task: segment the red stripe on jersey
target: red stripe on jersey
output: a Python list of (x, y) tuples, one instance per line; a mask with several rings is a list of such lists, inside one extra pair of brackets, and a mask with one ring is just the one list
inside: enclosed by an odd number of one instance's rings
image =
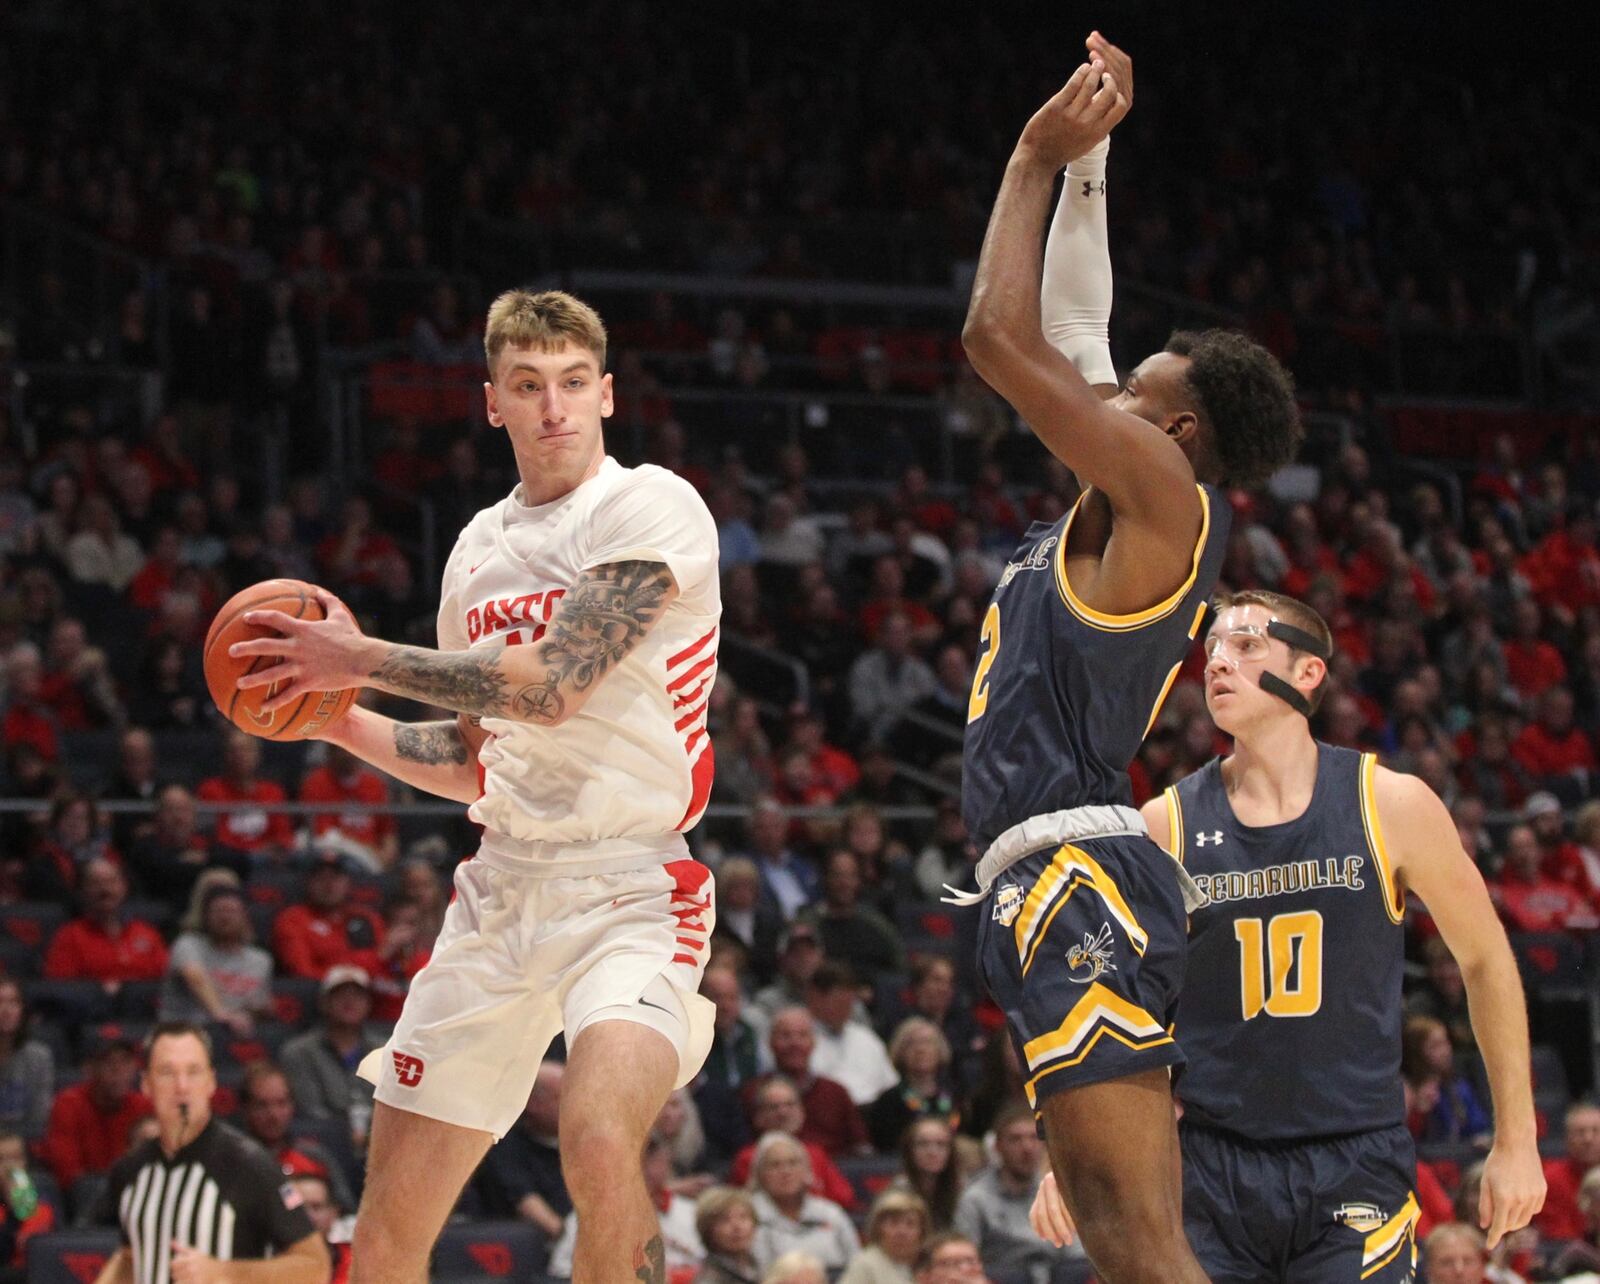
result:
[(698, 964), (699, 960), (691, 954), (680, 952), (673, 956), (672, 961), (673, 964), (687, 964), (693, 966)]
[(694, 761), (691, 770), (691, 797), (684, 815), (676, 827), (680, 831), (687, 830), (699, 820), (708, 803), (714, 778), (714, 746), (708, 741), (700, 755)]
[(674, 696), (674, 708), (682, 708), (691, 704), (707, 691), (711, 678), (698, 683), (692, 690), (680, 692)]
[(717, 663), (716, 653), (712, 653), (701, 660), (678, 677), (669, 682), (667, 689), (670, 693), (681, 689), (707, 669)]
[(675, 722), (675, 730), (680, 732), (684, 730), (705, 712), (709, 702), (708, 698), (686, 713)]
[(704, 645), (715, 637), (717, 632), (717, 626), (713, 626), (711, 630), (693, 643), (668, 659), (667, 666), (669, 670), (673, 668), (700, 650)]
[(706, 728), (702, 725), (694, 730), (686, 740), (684, 746), (686, 753), (692, 752), (697, 743), (706, 736)]

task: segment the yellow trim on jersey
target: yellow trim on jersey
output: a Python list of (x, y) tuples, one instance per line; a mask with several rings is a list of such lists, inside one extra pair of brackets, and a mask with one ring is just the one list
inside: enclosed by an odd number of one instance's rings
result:
[(1380, 1227), (1366, 1237), (1360, 1279), (1368, 1278), (1384, 1268), (1410, 1243), (1415, 1255), (1415, 1233), (1420, 1210), (1414, 1193), (1408, 1193), (1407, 1201), (1398, 1212)]
[(1086, 887), (1100, 896), (1109, 911), (1121, 924), (1135, 952), (1142, 957), (1148, 944), (1148, 935), (1142, 928), (1114, 882), (1097, 861), (1080, 848), (1068, 844), (1062, 846), (1027, 896), (1013, 929), (1023, 973), (1025, 977), (1054, 916), (1079, 887)]
[[(1141, 736), (1141, 742), (1148, 737), (1182, 668), (1184, 662), (1181, 658), (1171, 669), (1154, 704), (1146, 726)], [(1209, 607), (1208, 602), (1202, 599), (1196, 606), (1196, 610), (1188, 634), (1191, 643), (1196, 637), (1200, 626)]]
[(1202, 507), (1202, 524), (1193, 554), (1190, 572), (1181, 586), (1166, 599), (1147, 609), (1127, 615), (1114, 615), (1098, 611), (1084, 603), (1076, 596), (1067, 578), (1066, 559), (1071, 525), (1088, 491), (1081, 494), (1067, 515), (1054, 561), (1054, 570), (1058, 591), (1069, 610), (1086, 624), (1104, 631), (1118, 632), (1135, 630), (1165, 617), (1174, 611), (1195, 583), (1211, 526), (1210, 500), (1205, 489), (1197, 484)]
[(1376, 756), (1370, 753), (1362, 754), (1360, 777), (1360, 802), (1363, 821), (1369, 848), (1378, 866), (1383, 886), (1383, 897), (1386, 910), (1393, 923), (1403, 923), (1405, 899), (1393, 871), (1393, 866), (1386, 847), (1378, 814), (1375, 793)]
[(1184, 862), (1185, 842), (1181, 801), (1175, 786), (1169, 786), (1164, 791), (1169, 823), (1169, 853), (1181, 866)]
[(1037, 1104), (1036, 1085), (1048, 1074), (1078, 1065), (1091, 1053), (1102, 1037), (1109, 1037), (1136, 1051), (1172, 1042), (1171, 1034), (1145, 1011), (1096, 981), (1091, 984), (1058, 1029), (1029, 1041), (1023, 1048), (1028, 1070), (1035, 1072), (1024, 1086), (1031, 1106)]

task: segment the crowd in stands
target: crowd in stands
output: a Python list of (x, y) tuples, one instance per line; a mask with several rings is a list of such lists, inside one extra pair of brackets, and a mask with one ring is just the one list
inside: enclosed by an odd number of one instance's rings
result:
[[(152, 265), (96, 311), (66, 263), (46, 257), (0, 298), (0, 370), (119, 367), (158, 376), (155, 394), (130, 403), (70, 381), (0, 404), (0, 1245), (0, 1272), (20, 1261), (28, 1236), (93, 1218), (98, 1178), (150, 1125), (137, 1084), (141, 1033), (159, 1016), (209, 1022), (218, 1039), (222, 1113), (270, 1149), (337, 1240), (359, 1192), (371, 1101), (352, 1070), (392, 1021), (443, 920), (451, 865), (473, 848), (463, 821), (384, 813), (411, 793), (332, 747), (268, 746), (226, 727), (210, 703), (198, 662), (206, 626), (232, 592), (272, 575), (324, 583), (382, 636), (432, 644), (435, 594), (415, 500), (427, 498), (443, 540), (514, 482), (503, 444), (412, 406), (377, 413), (361, 486), (328, 471), (317, 377), (340, 354), (405, 355), (471, 389), (481, 377), (470, 279), (505, 265), (462, 248), (460, 230), (503, 220), (560, 263), (799, 281), (874, 277), (942, 283), (976, 250), (1000, 162), (1060, 54), (973, 12), (959, 29), (832, 5), (828, 65), (801, 74), (741, 24), (710, 95), (691, 46), (644, 37), (645, 5), (600, 3), (566, 14), (567, 34), (608, 54), (560, 83), (528, 75), (519, 40), (425, 13), (397, 47), (367, 0), (293, 14), (267, 6), (200, 9), (183, 25), (123, 3), (61, 41), (59, 7), (21, 3), (1, 21), (0, 213), (22, 209)], [(613, 450), (681, 472), (711, 505), (721, 535), (725, 646), (712, 708), (717, 808), (692, 841), (717, 872), (718, 925), (704, 987), (718, 1014), (707, 1068), (664, 1112), (644, 1164), (676, 1273), (719, 1283), (824, 1271), (851, 1281), (1029, 1279), (1054, 1260), (1025, 1224), (1040, 1157), (1012, 1046), (972, 975), (969, 921), (934, 904), (976, 861), (955, 802), (978, 620), (1025, 526), (1066, 513), (1079, 491), (959, 360), (954, 317), (851, 316), (833, 306), (706, 306), (646, 290), (605, 296), (619, 396)], [(1243, 82), (1230, 73), (1263, 36), (1241, 19), (1230, 61), (1186, 59), (1182, 94), (1159, 69), (1200, 18), (1165, 11), (1140, 46), (1140, 104), (1115, 145), (1117, 270), (1238, 318), (1296, 368), (1309, 406), (1340, 413), (1347, 428), (1261, 495), (1238, 495), (1225, 583), (1305, 597), (1330, 621), (1338, 647), (1316, 732), (1421, 776), (1446, 801), (1518, 944), (1532, 990), (1550, 1199), (1542, 1219), (1495, 1254), (1499, 1278), (1554, 1279), (1600, 1264), (1600, 1109), (1590, 1105), (1589, 1035), (1560, 986), (1587, 977), (1600, 914), (1600, 429), (1493, 437), (1479, 456), (1440, 464), (1410, 459), (1366, 394), (1389, 378), (1396, 334), (1445, 335), (1405, 354), (1430, 392), (1494, 394), (1514, 387), (1518, 335), (1567, 332), (1595, 275), (1595, 150), (1567, 144), (1558, 84), (1471, 96), (1389, 74), (1355, 44), (1280, 48)], [(1457, 966), (1415, 904), (1404, 1069), (1431, 1262), (1478, 1263), (1475, 1166), (1492, 1125)], [(463, 1198), (460, 1215), (531, 1223), (560, 1272), (574, 1233), (554, 1142), (562, 1071), (555, 1059)], [(1130, 773), (1136, 803), (1226, 749), (1205, 711), (1191, 656)], [(725, 390), (852, 389), (870, 399), (806, 433), (673, 391), (698, 385)], [(277, 494), (258, 476), (255, 434), (270, 410), (287, 422), (295, 467)], [(1118, 355), (1130, 360), (1164, 339), (1161, 317), (1133, 295), (1118, 303)], [(484, 90), (500, 81), (552, 128), (517, 138)], [(937, 479), (941, 433), (961, 441), (960, 481)], [(874, 409), (903, 393), (926, 399), (926, 417)], [(825, 145), (815, 145), (816, 98), (831, 104)], [(962, 66), (961, 93), (932, 69)]]

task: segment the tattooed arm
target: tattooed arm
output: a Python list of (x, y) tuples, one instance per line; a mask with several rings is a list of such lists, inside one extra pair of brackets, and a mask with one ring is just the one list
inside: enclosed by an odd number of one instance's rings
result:
[(367, 685), (470, 715), (498, 717), (548, 726), (560, 725), (580, 709), (606, 675), (645, 637), (678, 592), (669, 569), (662, 563), (631, 561), (598, 566), (582, 573), (562, 600), (544, 638), (533, 646), (492, 648), (451, 653), (387, 644), (381, 660), (367, 675)]
[(355, 705), (320, 737), (351, 752), (374, 767), (423, 791), (468, 804), (478, 799), (477, 750), (484, 736), (463, 726), (465, 719), (415, 723), (398, 721)]
[(639, 644), (679, 593), (670, 570), (661, 562), (625, 561), (594, 567), (582, 573), (566, 593), (542, 640), (534, 645), (445, 652), (367, 639), (331, 594), (322, 596), (328, 619), (306, 622), (272, 611), (250, 612), (246, 620), (277, 630), (281, 635), (233, 645), (232, 656), (278, 656), (283, 661), (240, 678), (240, 688), (280, 683), (278, 694), (261, 707), (270, 712), (309, 691), (369, 686), (476, 717), (495, 717), (557, 727), (582, 708), (604, 677)]

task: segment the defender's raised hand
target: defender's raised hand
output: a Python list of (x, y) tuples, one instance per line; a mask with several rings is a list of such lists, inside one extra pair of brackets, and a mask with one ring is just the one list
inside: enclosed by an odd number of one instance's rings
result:
[(1105, 39), (1101, 33), (1094, 31), (1087, 37), (1085, 43), (1091, 63), (1098, 59), (1104, 66), (1104, 70), (1114, 78), (1119, 92), (1126, 98), (1130, 110), (1134, 97), (1134, 86), (1132, 60), (1125, 52)]
[(1075, 71), (1065, 86), (1036, 112), (1024, 128), (1016, 152), (1052, 169), (1059, 169), (1093, 149), (1127, 113), (1130, 103), (1108, 66), (1097, 54)]

